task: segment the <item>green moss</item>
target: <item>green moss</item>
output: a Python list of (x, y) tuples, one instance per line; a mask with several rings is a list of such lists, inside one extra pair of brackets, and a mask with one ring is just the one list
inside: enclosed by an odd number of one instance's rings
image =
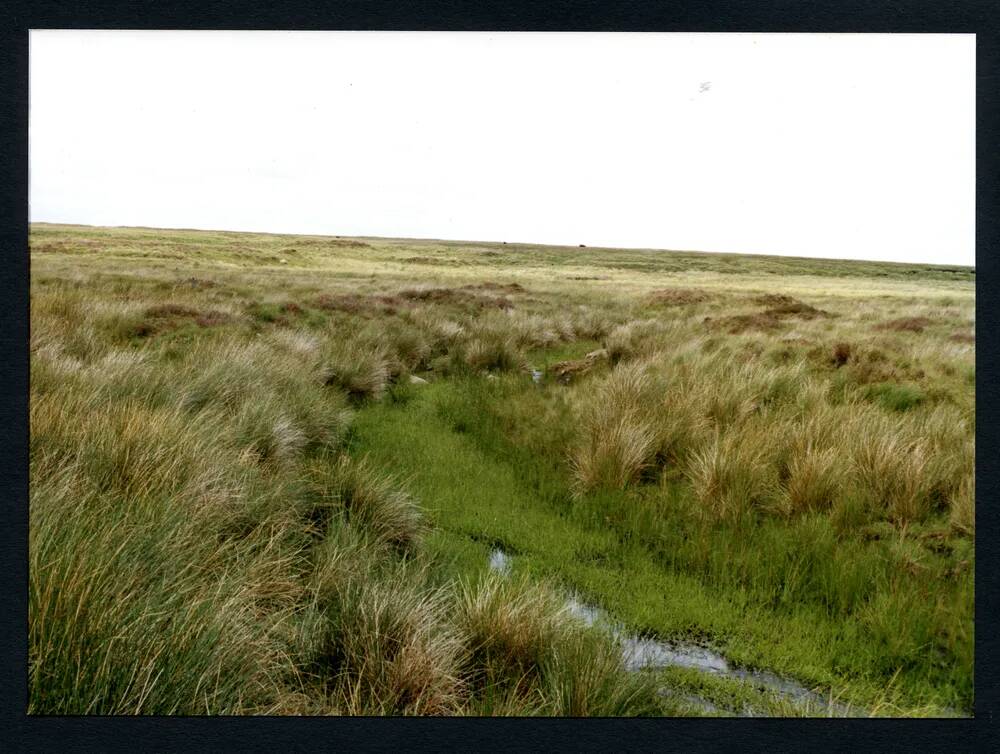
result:
[(864, 392), (866, 398), (881, 405), (888, 410), (900, 412), (907, 411), (923, 403), (926, 398), (925, 393), (916, 386), (891, 383), (877, 383), (867, 387)]

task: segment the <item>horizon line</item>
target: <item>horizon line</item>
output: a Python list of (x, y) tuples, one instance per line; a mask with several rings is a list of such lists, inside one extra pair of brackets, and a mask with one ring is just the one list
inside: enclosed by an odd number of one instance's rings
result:
[(840, 262), (883, 264), (902, 266), (922, 266), (945, 269), (957, 267), (975, 271), (976, 265), (915, 261), (909, 262), (890, 260), (818, 256), (806, 256), (768, 252), (747, 252), (688, 249), (675, 249), (640, 246), (612, 246), (580, 244), (537, 243), (539, 242), (474, 239), (453, 239), (433, 237), (362, 235), (245, 230), (216, 228), (175, 227), (134, 225), (109, 225), (38, 220), (29, 220), (28, 225), (49, 225), (103, 229), (122, 229), (184, 231), (214, 233), (234, 233), (276, 236), (306, 236), (339, 239), (343, 238), (388, 241), (440, 242), (451, 244), (487, 244), (529, 246), (571, 249), (596, 249), (608, 251), (636, 251), (670, 253), (762, 257), (808, 261), (821, 260)]

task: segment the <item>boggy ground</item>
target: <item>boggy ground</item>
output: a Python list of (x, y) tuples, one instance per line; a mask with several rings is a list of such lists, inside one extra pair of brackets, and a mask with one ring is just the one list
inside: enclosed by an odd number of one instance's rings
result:
[[(974, 588), (974, 272), (964, 268), (589, 248), (36, 225), (32, 227), (30, 576), (28, 589), (31, 713), (545, 714), (568, 715), (756, 714), (972, 714)], [(794, 680), (837, 705), (810, 705), (743, 679), (677, 666), (628, 672), (610, 635), (576, 619), (566, 605), (568, 594), (601, 607), (633, 634), (710, 647), (736, 668), (754, 668)], [(507, 554), (508, 573), (490, 571), (490, 553)]]

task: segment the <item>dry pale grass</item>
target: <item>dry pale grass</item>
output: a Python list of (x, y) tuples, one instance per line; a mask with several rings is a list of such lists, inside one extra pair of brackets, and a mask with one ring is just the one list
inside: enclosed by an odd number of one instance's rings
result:
[(754, 509), (765, 509), (772, 503), (776, 489), (776, 476), (766, 457), (762, 433), (750, 438), (744, 433), (717, 433), (711, 442), (692, 454), (686, 473), (703, 512), (711, 518), (728, 519), (737, 517)]
[(475, 665), (484, 669), (488, 679), (495, 682), (500, 678), (515, 683), (528, 674), (537, 674), (564, 628), (567, 618), (564, 601), (551, 590), (521, 581), (507, 580), (492, 573), (478, 586), (465, 584), (459, 588), (456, 622), (467, 638), (470, 657), (475, 658)]
[(374, 349), (356, 341), (328, 341), (324, 351), (322, 372), (324, 384), (338, 386), (351, 397), (357, 399), (378, 398), (383, 395), (388, 385), (390, 374), (390, 366), (387, 353), (379, 348)]
[(377, 540), (401, 550), (413, 550), (418, 544), (424, 528), (421, 510), (418, 504), (392, 475), (373, 467), (366, 458), (356, 459), (343, 455), (338, 461), (333, 473), (335, 484), (335, 495), (344, 509), (349, 521), (361, 526)]
[(476, 332), (463, 346), (463, 362), (474, 371), (522, 371), (527, 368), (527, 360), (513, 335), (502, 331), (488, 330)]
[(455, 714), (460, 708), (463, 696), (461, 673), (463, 646), (461, 638), (446, 619), (448, 603), (445, 591), (426, 591), (413, 588), (411, 579), (400, 576), (393, 579), (365, 580), (351, 584), (343, 593), (332, 615), (326, 655), (339, 667), (336, 686), (346, 714)]
[(658, 447), (658, 435), (648, 413), (646, 401), (657, 388), (645, 364), (633, 363), (616, 367), (598, 388), (594, 398), (587, 406), (582, 421), (582, 441), (572, 452), (571, 463), (578, 495), (593, 488), (622, 489), (638, 476), (643, 469), (649, 466)]
[(965, 478), (952, 494), (949, 501), (950, 509), (950, 523), (957, 531), (975, 537), (975, 483), (974, 474)]
[(785, 483), (786, 496), (784, 500), (786, 512), (790, 514), (812, 511), (823, 511), (831, 509), (839, 496), (843, 493), (844, 473), (834, 449), (828, 448), (822, 450), (812, 447), (808, 447), (800, 454), (793, 456), (788, 465), (788, 477)]
[(857, 486), (875, 510), (883, 511), (898, 522), (918, 520), (926, 514), (928, 502), (925, 486), (926, 482), (927, 452), (924, 444), (918, 441), (907, 440), (888, 432), (873, 432), (860, 428), (853, 447), (853, 469)]

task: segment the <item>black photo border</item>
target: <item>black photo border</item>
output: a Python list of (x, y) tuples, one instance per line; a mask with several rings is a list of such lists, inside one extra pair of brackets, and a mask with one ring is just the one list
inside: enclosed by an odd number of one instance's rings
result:
[[(668, 749), (797, 751), (823, 749), (966, 751), (996, 747), (996, 690), (998, 551), (997, 481), (1000, 420), (992, 387), (1000, 384), (1000, 312), (992, 294), (1000, 284), (998, 96), (1000, 92), (1000, 6), (994, 1), (836, 0), (710, 0), (603, 2), (592, 0), (508, 0), (504, 2), (460, 2), (456, 0), (315, 2), (305, 1), (196, 2), (8, 0), (0, 9), (0, 170), (3, 182), (0, 192), (0, 314), (3, 357), (0, 361), (0, 410), (2, 502), (0, 506), (0, 565), (5, 609), (0, 610), (2, 709), (0, 738), (11, 751), (154, 751), (185, 750), (294, 751), (302, 750), (451, 751), (512, 750), (639, 751)], [(27, 715), (28, 343), (29, 326), (28, 173), (28, 35), (30, 29), (202, 29), (729, 32), (840, 33), (976, 33), (977, 122), (976, 259), (977, 520), (975, 717), (957, 720), (642, 719), (320, 718), (236, 717), (60, 717)]]

